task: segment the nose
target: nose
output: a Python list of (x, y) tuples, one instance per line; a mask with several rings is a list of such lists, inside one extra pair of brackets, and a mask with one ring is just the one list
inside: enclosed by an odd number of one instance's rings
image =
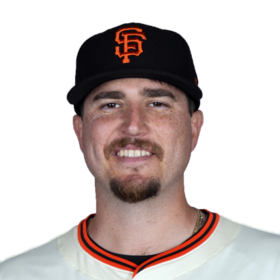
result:
[(122, 132), (130, 136), (140, 136), (144, 135), (148, 132), (147, 119), (146, 114), (144, 108), (141, 108), (141, 106), (135, 104), (130, 106), (125, 114), (124, 118), (124, 122), (122, 126)]

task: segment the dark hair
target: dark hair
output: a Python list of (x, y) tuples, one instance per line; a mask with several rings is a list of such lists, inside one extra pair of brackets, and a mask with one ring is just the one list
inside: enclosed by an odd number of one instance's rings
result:
[[(192, 117), (193, 114), (195, 110), (195, 104), (193, 100), (190, 96), (186, 94), (185, 96), (186, 96), (188, 104), (190, 116)], [(83, 120), (84, 108), (84, 100), (83, 100), (80, 106), (80, 112), (82, 120)], [(157, 80), (151, 79), (150, 79), (150, 80), (161, 83), (162, 82)]]

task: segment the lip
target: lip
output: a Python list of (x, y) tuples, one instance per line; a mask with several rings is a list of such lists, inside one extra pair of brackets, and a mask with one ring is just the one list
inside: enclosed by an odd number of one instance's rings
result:
[(137, 157), (120, 157), (116, 155), (115, 156), (119, 162), (124, 163), (135, 163), (144, 162), (149, 160), (153, 158), (154, 158), (155, 154), (153, 154), (149, 156)]

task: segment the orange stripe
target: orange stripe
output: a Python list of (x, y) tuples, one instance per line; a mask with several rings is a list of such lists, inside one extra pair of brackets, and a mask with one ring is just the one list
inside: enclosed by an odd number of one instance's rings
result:
[(124, 266), (121, 265), (112, 261), (107, 260), (106, 258), (102, 258), (100, 255), (96, 254), (92, 251), (84, 244), (82, 239), (81, 236), (81, 226), (82, 228), (83, 235), (88, 244), (92, 247), (97, 251), (104, 255), (113, 259), (127, 264), (131, 266), (136, 268), (137, 266), (136, 264), (128, 261), (124, 259), (120, 258), (105, 251), (95, 245), (88, 237), (86, 227), (87, 221), (91, 215), (84, 219), (86, 220), (81, 221), (78, 227), (78, 236), (79, 242), (83, 249), (89, 254), (93, 257), (105, 263), (115, 267), (129, 271), (134, 271), (134, 269)]
[[(184, 243), (172, 249), (158, 255), (148, 260), (140, 265), (134, 272), (133, 277), (137, 274), (140, 269), (148, 263), (152, 261), (162, 257), (179, 250), (194, 242), (202, 236), (209, 227), (214, 217), (213, 213), (212, 213), (207, 210), (206, 210), (209, 214), (209, 216), (207, 222), (199, 233), (192, 238), (188, 240)], [(217, 213), (216, 216), (216, 220), (214, 224), (211, 229), (203, 239), (196, 243), (192, 246), (183, 251), (173, 255), (154, 262), (144, 268), (145, 269), (152, 266), (177, 258), (185, 254), (186, 254), (200, 245), (208, 239), (215, 229), (218, 223), (219, 219), (219, 215)]]
[[(128, 271), (134, 271), (133, 278), (143, 266), (152, 261), (155, 260), (154, 262), (144, 268), (145, 269), (164, 262), (172, 260), (186, 254), (199, 246), (207, 240), (211, 235), (215, 229), (219, 221), (220, 216), (216, 213), (216, 220), (210, 231), (201, 240), (197, 242), (192, 246), (186, 249), (181, 252), (176, 253), (178, 251), (194, 242), (202, 236), (209, 228), (214, 218), (214, 214), (205, 209), (202, 209), (208, 212), (209, 216), (207, 222), (199, 232), (194, 236), (182, 244), (176, 247), (157, 255), (138, 266), (136, 264), (116, 256), (109, 253), (103, 250), (94, 244), (90, 239), (87, 233), (87, 220), (96, 214), (90, 215), (85, 219), (81, 221), (78, 227), (78, 239), (81, 246), (88, 254), (102, 262), (117, 268), (122, 269)], [(115, 260), (136, 268), (135, 270), (126, 266), (108, 260), (95, 253), (88, 248), (84, 243), (81, 236), (81, 228), (82, 230), (83, 236), (87, 243), (93, 248), (101, 254)], [(175, 253), (174, 255), (164, 258), (160, 260), (156, 261), (159, 257), (160, 258), (168, 255), (172, 253)]]

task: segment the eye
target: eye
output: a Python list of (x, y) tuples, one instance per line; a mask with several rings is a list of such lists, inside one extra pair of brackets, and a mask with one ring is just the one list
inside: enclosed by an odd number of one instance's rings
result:
[[(101, 109), (105, 108), (112, 109), (118, 108), (116, 106), (116, 105), (120, 106), (119, 104), (115, 103), (108, 103), (101, 106)], [(155, 105), (151, 107), (159, 107), (157, 108), (165, 107), (169, 107), (163, 103), (159, 102), (151, 102), (153, 103), (148, 103), (150, 104), (148, 105), (153, 104)]]
[(149, 104), (158, 104), (155, 106), (152, 107), (160, 107), (158, 108), (163, 107), (168, 107), (168, 106), (160, 102), (153, 102)]
[(113, 105), (120, 105), (116, 103), (107, 103), (109, 104), (102, 105), (101, 109), (102, 107), (102, 110), (105, 106), (106, 107), (110, 109), (114, 109), (116, 107)]

